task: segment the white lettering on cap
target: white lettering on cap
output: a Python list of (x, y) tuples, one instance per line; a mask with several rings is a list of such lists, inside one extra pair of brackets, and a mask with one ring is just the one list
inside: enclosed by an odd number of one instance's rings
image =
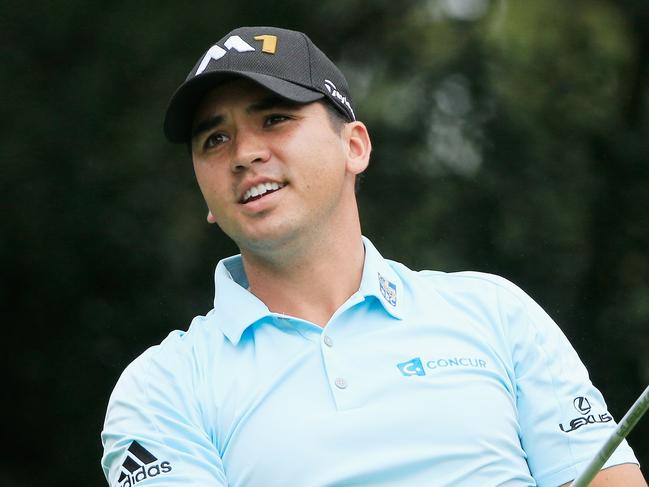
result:
[(325, 79), (324, 83), (325, 87), (332, 96), (340, 103), (346, 106), (352, 114), (352, 117), (355, 121), (355, 115), (350, 103), (344, 95), (340, 92), (332, 81)]
[[(207, 52), (201, 61), (195, 75), (196, 76), (202, 73), (208, 65), (210, 61), (219, 59), (225, 55), (227, 51), (217, 45), (213, 45)], [(223, 45), (229, 50), (233, 49), (239, 52), (244, 52), (255, 51), (255, 49), (238, 36), (230, 36)]]
[(239, 52), (244, 52), (255, 51), (255, 49), (238, 36), (230, 36), (223, 45), (229, 50), (234, 49)]

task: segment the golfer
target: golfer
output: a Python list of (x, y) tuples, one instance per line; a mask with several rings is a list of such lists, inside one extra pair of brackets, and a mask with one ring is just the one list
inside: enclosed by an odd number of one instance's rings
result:
[[(498, 276), (474, 272), (415, 271), (382, 257), (371, 241), (362, 236), (355, 192), (357, 178), (368, 166), (372, 144), (366, 127), (358, 118), (344, 75), (303, 33), (270, 27), (245, 27), (234, 30), (206, 50), (171, 99), (163, 127), (168, 140), (189, 147), (196, 178), (207, 207), (207, 222), (217, 224), (237, 245), (241, 253), (217, 263), (213, 310), (193, 320), (187, 331), (174, 331), (160, 344), (147, 350), (125, 369), (110, 398), (102, 438), (104, 449), (102, 465), (110, 487), (184, 486), (284, 487), (367, 486), (423, 487), (560, 486), (573, 480), (615, 428), (615, 421), (571, 345), (551, 318), (518, 287)], [(631, 448), (624, 441), (591, 485), (639, 487), (646, 486)]]

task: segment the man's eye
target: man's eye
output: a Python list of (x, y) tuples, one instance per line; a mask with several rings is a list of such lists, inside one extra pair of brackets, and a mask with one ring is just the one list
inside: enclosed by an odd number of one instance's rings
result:
[(228, 136), (222, 133), (216, 133), (209, 135), (206, 139), (204, 143), (204, 148), (211, 148), (228, 141), (229, 140)]
[(283, 115), (277, 114), (274, 114), (267, 116), (264, 123), (265, 126), (270, 126), (284, 121), (289, 120), (290, 117)]

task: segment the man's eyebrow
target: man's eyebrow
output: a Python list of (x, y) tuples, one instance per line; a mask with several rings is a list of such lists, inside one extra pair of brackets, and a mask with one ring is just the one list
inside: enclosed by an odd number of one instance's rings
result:
[(296, 109), (303, 104), (296, 102), (274, 95), (269, 96), (265, 97), (247, 107), (246, 111), (250, 113), (265, 111), (271, 109), (279, 108), (288, 109)]
[(192, 139), (201, 133), (209, 130), (223, 123), (224, 117), (217, 114), (199, 122), (192, 130), (191, 137)]

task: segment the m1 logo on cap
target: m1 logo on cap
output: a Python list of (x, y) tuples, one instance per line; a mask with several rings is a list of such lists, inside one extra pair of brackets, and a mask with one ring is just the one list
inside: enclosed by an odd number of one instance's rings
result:
[[(201, 61), (195, 75), (196, 76), (202, 73), (206, 68), (210, 61), (220, 59), (229, 51), (233, 49), (238, 52), (247, 52), (256, 51), (256, 49), (246, 42), (240, 36), (236, 35), (228, 38), (224, 44), (225, 49), (217, 45), (213, 45), (207, 52)], [(268, 54), (275, 54), (277, 47), (277, 37), (273, 35), (260, 35), (253, 38), (262, 42), (262, 47), (261, 51)]]

